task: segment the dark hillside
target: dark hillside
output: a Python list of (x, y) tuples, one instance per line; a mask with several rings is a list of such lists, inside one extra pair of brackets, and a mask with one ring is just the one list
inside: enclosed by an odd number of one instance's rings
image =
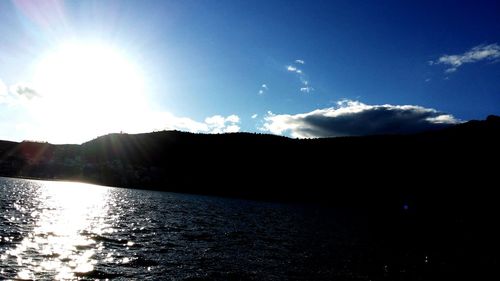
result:
[[(388, 280), (431, 280), (417, 276), (436, 276), (435, 280), (474, 280), (497, 275), (500, 232), (494, 222), (498, 220), (498, 200), (500, 145), (500, 117), (490, 116), (486, 121), (472, 121), (443, 130), (411, 135), (394, 135), (298, 140), (274, 136), (243, 133), (208, 135), (169, 131), (133, 135), (123, 134), (110, 134), (80, 145), (54, 145), (43, 143), (28, 143), (0, 142), (0, 174), (6, 176), (75, 180), (114, 186), (285, 201), (314, 202), (328, 205), (347, 212), (352, 223), (364, 231), (379, 251), (375, 256), (404, 271), (395, 271)], [(425, 265), (423, 257), (432, 256), (432, 267)]]
[(0, 142), (0, 171), (1, 175), (55, 179), (79, 180), (107, 185), (126, 187), (282, 200), (321, 201), (343, 203), (354, 200), (365, 203), (373, 198), (416, 196), (437, 198), (445, 195), (449, 198), (471, 196), (456, 186), (468, 186), (477, 191), (497, 184), (495, 174), (498, 167), (500, 135), (500, 117), (490, 116), (486, 121), (472, 121), (442, 130), (410, 135), (390, 135), (297, 140), (278, 136), (241, 133), (213, 135), (168, 131), (140, 134), (112, 134), (100, 137), (81, 145), (53, 145), (45, 143), (15, 142)]

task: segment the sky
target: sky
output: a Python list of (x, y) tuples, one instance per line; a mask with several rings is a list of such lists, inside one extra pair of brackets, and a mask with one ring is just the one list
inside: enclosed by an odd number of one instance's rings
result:
[(268, 0), (237, 1), (233, 0), (89, 1), (0, 1), (0, 139), (17, 141), (30, 140), (58, 143), (82, 143), (104, 134), (117, 132), (136, 133), (170, 129), (202, 133), (247, 132), (268, 133), (303, 138), (413, 132), (445, 126), (500, 113), (500, 1), (402, 1)]

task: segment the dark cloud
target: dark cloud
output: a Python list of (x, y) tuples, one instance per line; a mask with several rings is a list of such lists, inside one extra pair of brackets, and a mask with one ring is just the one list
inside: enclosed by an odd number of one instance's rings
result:
[(36, 97), (41, 97), (41, 96), (38, 92), (31, 88), (27, 86), (21, 85), (15, 85), (13, 88), (13, 92), (21, 96), (25, 97), (30, 100)]
[(309, 137), (359, 136), (364, 135), (387, 134), (406, 134), (435, 129), (443, 128), (461, 122), (451, 115), (440, 112), (433, 109), (410, 105), (368, 105), (354, 101), (342, 101), (337, 108), (332, 108), (320, 109), (307, 113), (292, 115), (277, 115), (270, 113), (264, 118), (265, 122), (262, 129), (277, 134), (283, 134), (290, 133), (291, 136), (300, 138)]

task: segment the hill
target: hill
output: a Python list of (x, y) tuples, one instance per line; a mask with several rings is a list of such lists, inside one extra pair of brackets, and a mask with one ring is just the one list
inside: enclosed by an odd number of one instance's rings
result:
[(409, 135), (391, 135), (313, 139), (292, 139), (270, 135), (243, 133), (219, 134), (197, 134), (175, 131), (167, 131), (139, 134), (109, 134), (79, 145), (55, 145), (44, 143), (0, 141), (0, 175), (6, 176), (51, 179), (76, 180), (106, 185), (125, 187), (281, 200), (321, 201), (341, 203), (357, 200), (364, 203), (374, 196), (378, 198), (391, 197), (403, 198), (416, 197), (450, 198), (468, 196), (464, 192), (458, 190), (457, 185), (468, 186), (476, 191), (493, 185), (500, 155), (500, 117), (490, 115), (485, 121), (471, 121), (441, 130)]

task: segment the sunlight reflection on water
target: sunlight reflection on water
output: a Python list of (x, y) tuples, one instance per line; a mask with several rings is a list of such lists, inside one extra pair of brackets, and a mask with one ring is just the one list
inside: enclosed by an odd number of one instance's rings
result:
[(105, 232), (108, 226), (105, 222), (105, 217), (108, 209), (109, 189), (101, 187), (79, 183), (61, 182), (40, 182), (38, 197), (43, 206), (40, 211), (35, 210), (29, 215), (36, 220), (34, 229), (25, 237), (17, 247), (6, 252), (2, 259), (9, 255), (17, 259), (17, 264), (21, 270), (17, 274), (18, 279), (35, 279), (35, 272), (52, 272), (55, 279), (72, 279), (80, 273), (92, 271), (96, 262), (93, 258), (97, 251), (102, 251), (102, 245), (87, 237), (84, 233), (94, 233), (99, 234)]
[[(338, 272), (331, 262), (341, 263), (343, 269), (351, 264), (352, 247), (342, 248), (346, 241), (352, 243), (352, 231), (338, 231), (334, 211), (323, 214), (325, 210), (292, 205), (224, 198), (108, 187), (66, 182), (51, 182), (0, 178), (0, 280), (185, 280), (284, 280), (288, 279), (307, 280), (331, 280)], [(346, 248), (350, 261), (338, 260), (340, 250)], [(309, 258), (321, 253), (324, 257), (325, 249), (330, 249), (327, 256), (319, 260)], [(349, 267), (344, 272), (350, 274)]]

